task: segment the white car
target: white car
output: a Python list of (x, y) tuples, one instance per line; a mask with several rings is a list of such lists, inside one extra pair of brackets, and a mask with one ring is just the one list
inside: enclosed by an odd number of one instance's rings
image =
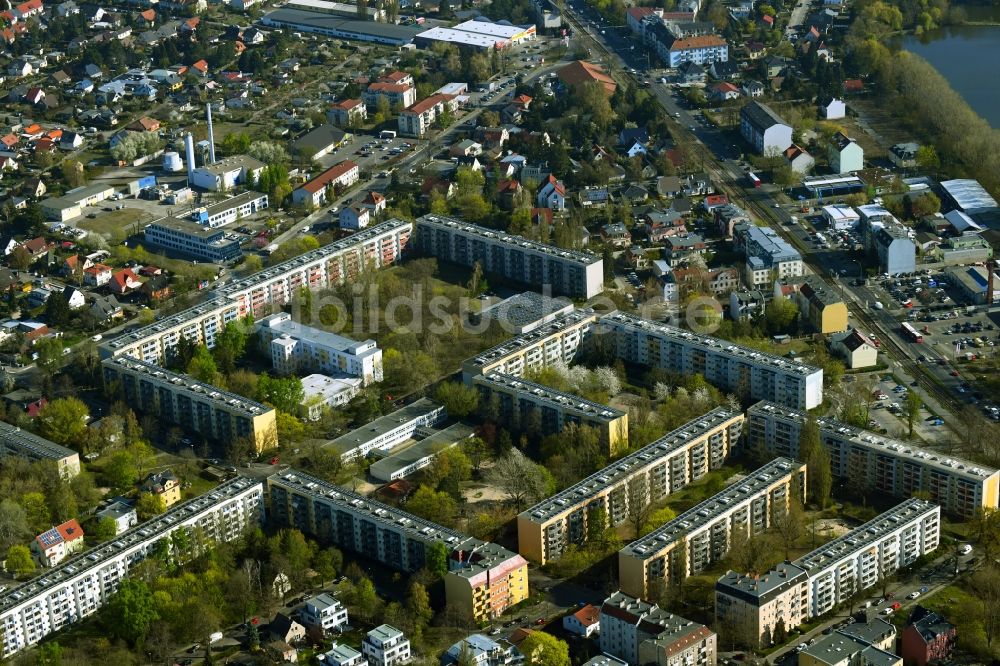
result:
[(906, 596), (906, 599), (911, 600), (916, 599), (922, 594), (918, 591), (914, 591), (912, 592)]
[(959, 555), (965, 556), (971, 554), (973, 549), (970, 544), (963, 544), (959, 549)]

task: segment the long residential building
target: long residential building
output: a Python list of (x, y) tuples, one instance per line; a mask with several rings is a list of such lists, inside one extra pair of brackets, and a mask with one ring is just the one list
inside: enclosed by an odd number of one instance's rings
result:
[(168, 422), (175, 423), (188, 430), (222, 442), (228, 442), (237, 438), (247, 438), (254, 442), (257, 453), (277, 446), (276, 413), (274, 409), (242, 396), (228, 392), (189, 376), (175, 373), (159, 366), (126, 356), (107, 358), (102, 363), (105, 384), (110, 386), (119, 385), (127, 404), (136, 409), (157, 415)]
[(527, 370), (542, 368), (557, 362), (571, 364), (585, 342), (599, 318), (593, 310), (585, 309), (572, 311), (526, 333), (520, 334), (463, 362), (462, 369), (464, 383), (471, 386), (476, 376), (497, 372), (521, 378)]
[(172, 507), (169, 511), (125, 532), (114, 539), (64, 561), (58, 566), (22, 583), (12, 586), (0, 595), (0, 632), (4, 657), (36, 644), (49, 635), (92, 615), (107, 602), (134, 565), (154, 552), (162, 540), (172, 549), (174, 545), (170, 538), (177, 530), (185, 529), (195, 538), (191, 539), (193, 554), (203, 551), (212, 543), (228, 542), (239, 538), (250, 525), (259, 524), (263, 517), (263, 484), (244, 477), (237, 477), (198, 497)]
[(428, 563), (430, 550), (443, 546), (447, 554), (449, 570), (445, 576), (446, 601), (449, 607), (476, 621), (489, 621), (510, 607), (527, 599), (529, 591), (527, 563), (524, 558), (497, 545), (476, 539), (294, 470), (268, 476), (269, 518), (279, 525), (295, 528), (318, 539), (353, 551), (367, 558), (404, 572), (415, 572)]
[(589, 299), (603, 291), (604, 270), (602, 258), (592, 254), (562, 249), (470, 223), (451, 217), (430, 214), (418, 218), (416, 225), (416, 241), (418, 250), (425, 254), (462, 265), (471, 267), (478, 262), (484, 271), (530, 285), (539, 292), (548, 287), (552, 294)]
[(246, 277), (228, 283), (217, 290), (212, 299), (155, 323), (117, 337), (100, 345), (101, 356), (130, 355), (151, 363), (164, 364), (182, 335), (191, 342), (212, 348), (226, 323), (247, 315), (257, 316), (273, 305), (281, 306), (291, 302), (302, 289), (317, 290), (337, 285), (369, 268), (379, 268), (397, 262), (406, 250), (412, 230), (412, 223), (393, 219)]
[(18, 457), (33, 461), (49, 460), (56, 465), (61, 477), (68, 479), (80, 473), (80, 462), (78, 453), (16, 426), (0, 421), (0, 460), (7, 456)]
[(731, 449), (739, 440), (744, 420), (743, 415), (720, 407), (687, 423), (655, 441), (519, 514), (517, 518), (519, 552), (527, 558), (541, 564), (560, 558), (569, 544), (582, 544), (588, 536), (588, 522), (596, 510), (612, 525), (619, 525), (629, 517), (637, 501), (645, 506), (681, 489), (723, 465)]
[[(946, 512), (966, 519), (985, 509), (996, 509), (1000, 500), (1000, 471), (933, 450), (925, 449), (825, 417), (817, 420), (821, 441), (830, 453), (832, 474), (867, 488), (895, 497), (906, 498), (925, 493)], [(759, 402), (747, 411), (747, 447), (772, 454), (797, 458), (801, 431), (809, 418), (806, 413), (769, 402)]]
[(794, 408), (811, 409), (822, 404), (823, 384), (822, 369), (708, 336), (616, 311), (601, 317), (601, 334), (611, 336), (611, 346), (617, 357), (626, 362), (662, 369), (684, 375), (701, 374), (709, 382), (721, 390), (758, 400), (771, 400)]
[(472, 380), (480, 395), (480, 408), (487, 408), (495, 402), (498, 411), (499, 422), (511, 424), (512, 428), (518, 430), (533, 422), (533, 414), (537, 414), (538, 435), (544, 436), (559, 433), (569, 424), (574, 423), (595, 428), (599, 433), (607, 454), (613, 458), (628, 447), (628, 416), (626, 412), (517, 377), (497, 372), (477, 376)]
[(644, 598), (655, 597), (665, 584), (696, 574), (726, 557), (734, 539), (762, 533), (771, 526), (775, 518), (786, 512), (794, 491), (804, 499), (806, 487), (806, 466), (786, 458), (777, 458), (707, 500), (702, 502), (619, 551), (619, 576), (621, 589), (629, 594)]
[(787, 631), (810, 619), (821, 616), (937, 548), (940, 536), (940, 507), (926, 500), (909, 499), (870, 521), (792, 562), (785, 562), (763, 576), (727, 572), (716, 584), (716, 619), (722, 626), (743, 627), (749, 636), (757, 636), (762, 644), (770, 644), (776, 625), (781, 622)]

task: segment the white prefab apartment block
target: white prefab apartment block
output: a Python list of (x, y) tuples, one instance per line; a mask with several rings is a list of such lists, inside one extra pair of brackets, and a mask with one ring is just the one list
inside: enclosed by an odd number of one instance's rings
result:
[(529, 284), (538, 292), (548, 288), (552, 294), (590, 299), (603, 291), (604, 270), (601, 257), (591, 254), (558, 248), (492, 229), (471, 224), (455, 218), (437, 215), (424, 215), (416, 221), (417, 249), (424, 254), (465, 266), (472, 266), (478, 262), (486, 273), (497, 274), (509, 279)]
[(516, 377), (523, 377), (527, 370), (540, 368), (559, 362), (570, 365), (599, 319), (592, 309), (572, 311), (530, 331), (516, 336), (463, 362), (462, 369), (464, 382), (471, 386), (475, 376), (497, 372)]
[(269, 351), (274, 369), (283, 375), (292, 375), (306, 369), (324, 373), (337, 373), (360, 377), (365, 386), (382, 380), (382, 353), (374, 340), (356, 341), (342, 336), (293, 321), (291, 314), (283, 312), (271, 315), (257, 322), (255, 330), (261, 342)]
[[(892, 496), (906, 498), (923, 492), (947, 513), (969, 519), (979, 511), (997, 509), (1000, 490), (1000, 471), (929, 449), (925, 449), (825, 417), (817, 420), (821, 441), (830, 453), (832, 473), (854, 484)], [(797, 458), (800, 434), (808, 419), (806, 413), (769, 402), (759, 402), (747, 411), (747, 446), (752, 450), (763, 450), (770, 454)]]
[(794, 491), (804, 500), (806, 485), (806, 466), (785, 458), (777, 458), (709, 499), (702, 502), (619, 551), (619, 576), (621, 589), (628, 594), (644, 598), (654, 597), (665, 584), (699, 573), (726, 556), (734, 539), (760, 534), (769, 528), (775, 519), (786, 511)]
[(80, 473), (80, 462), (78, 453), (18, 427), (0, 421), (0, 459), (9, 456), (18, 457), (33, 461), (50, 460), (55, 463), (60, 474), (64, 478), (70, 478)]
[(648, 503), (655, 502), (683, 488), (723, 465), (731, 449), (739, 440), (743, 423), (743, 415), (720, 407), (686, 424), (521, 513), (517, 516), (519, 553), (540, 565), (559, 558), (570, 544), (582, 544), (588, 535), (588, 520), (594, 511), (600, 510), (612, 526), (622, 524), (630, 516), (630, 502), (645, 497)]
[(311, 627), (318, 627), (325, 633), (336, 631), (348, 625), (348, 612), (342, 603), (326, 592), (306, 600), (300, 612), (300, 619), (304, 625)]
[(626, 362), (663, 369), (683, 375), (700, 374), (709, 382), (721, 390), (760, 400), (769, 400), (798, 409), (812, 409), (822, 404), (823, 380), (822, 369), (711, 337), (620, 312), (614, 312), (600, 318), (600, 334), (612, 336), (611, 347), (618, 358)]
[[(94, 613), (108, 601), (134, 564), (148, 556), (161, 541), (183, 528), (211, 542), (227, 542), (240, 537), (248, 526), (259, 523), (263, 516), (263, 484), (241, 477), (237, 477), (196, 498), (174, 506), (169, 511), (113, 539), (63, 562), (60, 566), (23, 583), (13, 586), (0, 595), (0, 627), (4, 657), (37, 643), (47, 636)], [(191, 544), (196, 553), (201, 548), (194, 538)]]
[(729, 572), (716, 583), (716, 619), (722, 626), (742, 626), (756, 632), (762, 643), (770, 643), (776, 625), (780, 619), (788, 630), (832, 610), (839, 604), (874, 586), (881, 580), (936, 549), (939, 543), (940, 507), (924, 500), (911, 499), (795, 561), (783, 563), (767, 574), (759, 576)]
[(327, 444), (346, 461), (359, 457), (363, 457), (374, 451), (387, 451), (410, 438), (421, 428), (432, 426), (443, 420), (446, 416), (444, 407), (426, 398), (422, 398), (414, 402), (347, 433)]
[(407, 663), (411, 658), (410, 642), (401, 631), (387, 624), (383, 624), (368, 632), (362, 642), (362, 652), (368, 660), (369, 666), (394, 666)]

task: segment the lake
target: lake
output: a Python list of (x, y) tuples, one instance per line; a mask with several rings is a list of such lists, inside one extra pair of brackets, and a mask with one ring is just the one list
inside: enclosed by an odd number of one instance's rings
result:
[[(903, 48), (922, 57), (935, 67), (963, 97), (976, 113), (982, 117), (994, 128), (1000, 129), (1000, 78), (997, 74), (997, 67), (1000, 62), (1000, 25), (969, 25), (942, 29), (929, 32), (919, 37), (911, 35), (906, 37), (902, 43)], [(1000, 22), (1000, 12), (998, 8), (968, 7), (969, 20), (992, 20)]]

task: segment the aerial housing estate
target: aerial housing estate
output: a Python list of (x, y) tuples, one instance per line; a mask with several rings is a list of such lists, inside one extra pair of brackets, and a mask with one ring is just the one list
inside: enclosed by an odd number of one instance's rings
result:
[(495, 544), (478, 540), (295, 470), (268, 476), (269, 518), (279, 525), (294, 528), (322, 540), (330, 542), (403, 572), (415, 572), (428, 563), (430, 549), (443, 548), (447, 556), (448, 571), (444, 578), (448, 606), (476, 621), (489, 620), (528, 597), (528, 570), (524, 558)]
[[(872, 489), (890, 496), (905, 498), (924, 492), (947, 513), (967, 519), (984, 510), (995, 510), (1000, 500), (1000, 471), (942, 453), (897, 440), (828, 418), (817, 419), (821, 441), (830, 453), (832, 474), (862, 488)], [(765, 401), (751, 406), (747, 412), (746, 444), (750, 449), (764, 451), (771, 454), (797, 458), (801, 431), (810, 417), (801, 411)]]
[(368, 266), (382, 267), (396, 262), (407, 249), (413, 224), (393, 219), (223, 286), (208, 301), (156, 322), (103, 343), (99, 346), (106, 383), (121, 382), (142, 409), (214, 438), (244, 435), (253, 441), (258, 452), (276, 446), (275, 410), (180, 374), (167, 371), (164, 366), (181, 338), (211, 348), (226, 325), (242, 317), (259, 315), (267, 308), (291, 303), (301, 289), (316, 290), (338, 284), (358, 274)]
[(769, 645), (779, 622), (788, 630), (821, 615), (937, 548), (940, 535), (940, 507), (924, 500), (910, 499), (883, 514), (792, 562), (784, 562), (763, 576), (741, 574), (730, 571), (719, 579), (716, 585), (716, 620), (726, 625), (745, 628), (750, 636), (758, 638), (762, 644)]
[(30, 432), (4, 422), (0, 421), (0, 459), (7, 456), (12, 456), (34, 461), (43, 460), (50, 460), (55, 463), (60, 474), (64, 478), (70, 478), (80, 473), (80, 465), (79, 454), (75, 451), (66, 448)]

